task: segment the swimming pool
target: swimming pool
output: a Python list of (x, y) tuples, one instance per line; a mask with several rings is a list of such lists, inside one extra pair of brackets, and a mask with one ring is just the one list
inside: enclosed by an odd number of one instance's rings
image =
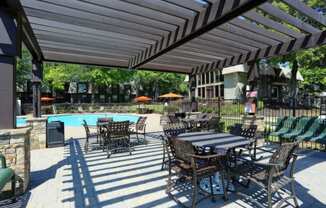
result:
[[(96, 113), (92, 114), (75, 114), (55, 115), (48, 115), (48, 122), (55, 121), (60, 121), (64, 122), (65, 126), (70, 126), (77, 127), (82, 125), (83, 120), (87, 120), (85, 121), (90, 125), (96, 125), (97, 119), (100, 118), (108, 117), (113, 118), (113, 121), (124, 121), (137, 122), (139, 116), (133, 115), (117, 114), (113, 114), (101, 113), (99, 114)], [(26, 122), (26, 118), (22, 117), (18, 117), (16, 121), (17, 121), (17, 126), (23, 126), (27, 124)]]

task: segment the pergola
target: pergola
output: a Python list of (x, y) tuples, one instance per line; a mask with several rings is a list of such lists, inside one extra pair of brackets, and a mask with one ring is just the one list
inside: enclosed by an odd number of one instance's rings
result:
[[(42, 65), (43, 61), (91, 64), (112, 67), (120, 67), (132, 69), (145, 69), (184, 73), (192, 75), (201, 72), (216, 70), (220, 70), (226, 67), (249, 62), (253, 62), (258, 59), (281, 55), (303, 48), (307, 48), (325, 44), (326, 40), (326, 17), (299, 0), (281, 0), (281, 2), (289, 6), (294, 13), (298, 13), (306, 18), (298, 19), (266, 0), (109, 0), (3, 0), (0, 4), (0, 49), (0, 96), (1, 100), (0, 109), (0, 128), (15, 128), (15, 58), (20, 55), (22, 41), (33, 55), (33, 72), (34, 116), (40, 116), (40, 82), (42, 78)], [(191, 75), (192, 81), (196, 77)]]

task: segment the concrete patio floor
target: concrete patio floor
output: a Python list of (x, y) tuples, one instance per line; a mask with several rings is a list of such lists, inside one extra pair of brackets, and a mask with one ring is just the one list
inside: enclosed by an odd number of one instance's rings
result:
[[(159, 207), (178, 207), (177, 203), (169, 198), (165, 192), (165, 188), (167, 175), (167, 171), (161, 171), (162, 147), (160, 141), (156, 139), (152, 139), (148, 145), (142, 145), (136, 146), (132, 155), (125, 153), (114, 154), (108, 159), (105, 153), (100, 150), (94, 150), (85, 154), (82, 147), (83, 139), (72, 138), (68, 140), (66, 146), (63, 147), (32, 151), (32, 161), (31, 190), (26, 196), (27, 206), (32, 208), (59, 207), (67, 208), (78, 207), (106, 207), (123, 208), (136, 207), (140, 208)], [(296, 189), (301, 207), (315, 207), (319, 208), (326, 207), (326, 179), (325, 175), (326, 167), (326, 153), (313, 151), (301, 151), (296, 168), (296, 175), (297, 184)], [(230, 198), (226, 203), (219, 197), (214, 204), (208, 199), (200, 203), (197, 207), (255, 207), (234, 194), (230, 194)], [(261, 197), (261, 193), (254, 193), (255, 189), (245, 190), (253, 193), (253, 197)], [(180, 193), (180, 199), (184, 201), (189, 201), (189, 197)], [(291, 207), (289, 204), (284, 207)]]

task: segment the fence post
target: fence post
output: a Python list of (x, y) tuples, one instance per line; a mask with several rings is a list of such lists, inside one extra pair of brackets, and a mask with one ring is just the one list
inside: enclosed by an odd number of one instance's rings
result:
[(292, 101), (292, 116), (295, 117), (296, 115), (296, 98), (293, 98)]
[(221, 118), (221, 100), (219, 95), (218, 98), (218, 117)]

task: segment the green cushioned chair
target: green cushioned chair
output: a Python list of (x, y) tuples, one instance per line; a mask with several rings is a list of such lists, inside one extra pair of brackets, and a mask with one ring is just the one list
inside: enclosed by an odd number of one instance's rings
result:
[(318, 135), (312, 138), (311, 139), (310, 141), (322, 144), (326, 144), (326, 124), (322, 124), (322, 129)]
[(293, 130), (288, 133), (281, 135), (282, 140), (283, 139), (287, 139), (292, 141), (297, 139), (295, 138), (298, 137), (300, 135), (305, 133), (308, 129), (314, 120), (316, 120), (316, 117), (300, 117)]
[(275, 125), (275, 130), (274, 131), (276, 132), (280, 130), (283, 126), (284, 125), (284, 121), (289, 117), (286, 116), (284, 117), (277, 118), (277, 121)]
[(310, 141), (312, 138), (317, 136), (318, 132), (320, 132), (322, 129), (323, 125), (321, 123), (320, 119), (315, 119), (311, 126), (308, 129), (304, 134), (300, 135), (297, 137), (297, 141)]
[(12, 200), (15, 201), (15, 185), (16, 181), (15, 179), (15, 175), (14, 171), (10, 168), (8, 168), (6, 164), (6, 160), (4, 156), (1, 153), (0, 156), (0, 160), (1, 164), (0, 169), (0, 191), (3, 189), (8, 182), (11, 182), (11, 186), (13, 198)]
[(285, 119), (281, 128), (276, 131), (273, 132), (269, 135), (274, 136), (281, 137), (283, 135), (290, 132), (294, 127), (297, 121), (297, 118), (293, 117), (289, 117)]

